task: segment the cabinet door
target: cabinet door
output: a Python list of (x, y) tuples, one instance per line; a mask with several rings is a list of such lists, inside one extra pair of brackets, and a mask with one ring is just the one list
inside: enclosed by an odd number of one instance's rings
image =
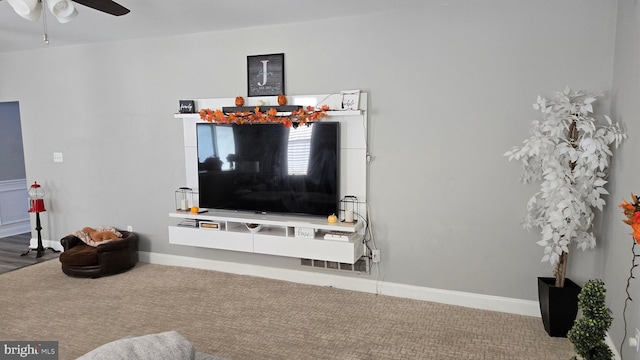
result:
[(310, 258), (318, 260), (332, 261), (336, 262), (353, 264), (363, 255), (362, 239), (358, 238), (351, 241), (336, 241), (320, 239), (308, 239), (291, 237), (273, 236), (258, 233), (254, 235), (254, 252), (258, 253), (299, 258)]
[(247, 252), (253, 252), (253, 245), (252, 234), (248, 233), (230, 232), (225, 231), (172, 226), (169, 226), (169, 243), (183, 245), (210, 248), (236, 251)]

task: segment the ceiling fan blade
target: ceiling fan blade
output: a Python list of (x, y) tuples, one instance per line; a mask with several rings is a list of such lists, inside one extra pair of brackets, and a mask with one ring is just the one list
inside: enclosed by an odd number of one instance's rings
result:
[(109, 0), (72, 0), (75, 2), (80, 4), (94, 9), (100, 11), (116, 16), (124, 15), (130, 12), (130, 10), (120, 5), (113, 1)]

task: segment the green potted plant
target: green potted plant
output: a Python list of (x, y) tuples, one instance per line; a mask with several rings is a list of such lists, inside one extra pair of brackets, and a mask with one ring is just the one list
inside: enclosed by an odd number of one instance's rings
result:
[[(572, 244), (583, 250), (595, 248), (596, 240), (593, 231), (594, 208), (601, 210), (606, 203), (601, 196), (608, 193), (605, 187), (612, 145), (617, 148), (626, 136), (617, 123), (613, 123), (609, 116), (604, 115), (607, 124), (601, 125), (593, 115), (593, 105), (602, 93), (585, 94), (567, 87), (550, 100), (539, 95), (533, 107), (542, 114), (542, 119), (533, 121), (531, 135), (521, 146), (514, 147), (504, 154), (510, 160), (520, 161), (522, 168), (521, 182), (525, 183), (540, 182), (540, 189), (527, 202), (527, 212), (522, 224), (526, 229), (537, 228), (541, 235), (538, 244), (544, 248), (542, 262), (549, 262), (554, 268), (553, 273), (555, 278), (538, 278), (541, 311), (545, 328), (551, 336), (565, 336), (572, 325), (577, 311), (577, 295), (580, 288), (567, 278), (565, 282), (568, 254)], [(558, 301), (569, 301), (570, 309), (553, 309)], [(551, 330), (553, 313), (561, 316), (557, 328)]]
[[(576, 352), (584, 360), (609, 360), (613, 358), (613, 353), (605, 342), (606, 331), (608, 330), (612, 322), (611, 310), (605, 305), (606, 291), (604, 283), (600, 280), (589, 280), (582, 288), (578, 296), (578, 305), (582, 312), (582, 317), (576, 320), (573, 326), (568, 332), (567, 337), (573, 345)], [(571, 360), (578, 360), (575, 356)]]

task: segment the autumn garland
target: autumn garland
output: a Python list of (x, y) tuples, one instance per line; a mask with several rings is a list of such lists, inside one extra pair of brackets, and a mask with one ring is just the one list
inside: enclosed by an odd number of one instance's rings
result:
[(632, 236), (634, 240), (632, 246), (632, 255), (633, 253), (632, 264), (629, 276), (627, 280), (626, 290), (627, 297), (625, 300), (623, 311), (624, 331), (623, 341), (620, 347), (620, 353), (622, 356), (622, 352), (627, 336), (627, 331), (626, 310), (628, 301), (632, 301), (629, 291), (630, 283), (634, 277), (633, 272), (634, 268), (638, 266), (636, 263), (636, 258), (640, 257), (640, 256), (635, 253), (636, 244), (640, 244), (640, 204), (636, 194), (631, 194), (632, 202), (630, 203), (623, 199), (623, 203), (619, 204), (619, 207), (622, 208), (625, 215), (627, 217), (623, 222), (631, 226), (633, 231)]
[(320, 110), (316, 110), (311, 106), (297, 110), (292, 111), (290, 115), (278, 115), (276, 108), (270, 108), (268, 112), (261, 112), (259, 106), (252, 112), (248, 111), (225, 114), (221, 109), (212, 110), (208, 108), (201, 109), (199, 113), (202, 120), (223, 124), (242, 124), (265, 123), (280, 123), (288, 128), (292, 126), (295, 127), (316, 121), (327, 116), (326, 111), (330, 109), (327, 105), (323, 105)]

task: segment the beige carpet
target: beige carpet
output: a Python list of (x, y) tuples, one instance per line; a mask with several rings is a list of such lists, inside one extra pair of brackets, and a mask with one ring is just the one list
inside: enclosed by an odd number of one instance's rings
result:
[(0, 275), (0, 340), (44, 341), (59, 340), (60, 359), (73, 359), (105, 343), (127, 336), (176, 330), (192, 342), (198, 351), (235, 359), (533, 359), (567, 359), (574, 353), (568, 339), (548, 337), (539, 318), (513, 315), (322, 287), (310, 286), (246, 276), (233, 275), (211, 271), (141, 263), (127, 273), (98, 279), (81, 279), (68, 277), (61, 272), (59, 261), (55, 259)]

